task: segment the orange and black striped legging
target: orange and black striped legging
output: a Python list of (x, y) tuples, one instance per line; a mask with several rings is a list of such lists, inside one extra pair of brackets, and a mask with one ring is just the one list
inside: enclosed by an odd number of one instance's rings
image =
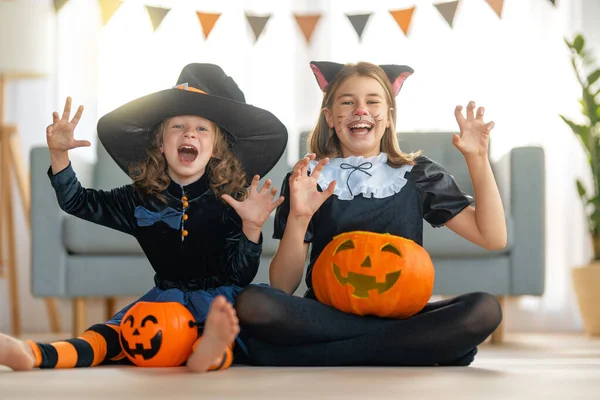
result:
[[(88, 328), (80, 337), (44, 344), (28, 340), (27, 342), (31, 347), (35, 356), (35, 367), (43, 369), (50, 368), (69, 368), (92, 367), (99, 365), (114, 364), (132, 364), (122, 351), (119, 338), (120, 326), (109, 324), (98, 324)], [(223, 355), (209, 370), (219, 370), (226, 369), (232, 364), (233, 354), (231, 349), (227, 348)], [(194, 350), (201, 339), (200, 337), (194, 345)]]

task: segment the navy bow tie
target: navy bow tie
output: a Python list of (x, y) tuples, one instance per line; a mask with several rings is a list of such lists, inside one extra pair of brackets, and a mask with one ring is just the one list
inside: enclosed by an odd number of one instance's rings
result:
[(174, 229), (179, 229), (181, 226), (181, 218), (183, 213), (172, 208), (168, 207), (159, 212), (151, 211), (141, 206), (137, 206), (133, 212), (139, 226), (150, 226), (159, 221), (166, 223), (170, 227)]
[(348, 176), (346, 182), (351, 195), (353, 196), (353, 194), (349, 184), (349, 180), (353, 173), (357, 171), (360, 171), (370, 176), (372, 176), (373, 175), (366, 171), (372, 168), (373, 164), (370, 162), (364, 162), (357, 166), (354, 166), (348, 163), (344, 163), (340, 164), (340, 168), (343, 169), (352, 169), (352, 170)]

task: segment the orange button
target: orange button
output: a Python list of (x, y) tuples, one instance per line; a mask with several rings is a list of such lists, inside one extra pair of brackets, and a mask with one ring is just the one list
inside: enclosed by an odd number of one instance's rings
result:
[(183, 216), (183, 220), (185, 221), (189, 219), (187, 218), (189, 218), (187, 214), (185, 214)]
[(185, 208), (187, 208), (189, 204), (187, 201), (184, 201), (183, 206)]
[(182, 201), (187, 201), (188, 200), (186, 196), (183, 196), (182, 199)]
[(182, 233), (182, 234), (184, 237), (188, 236), (188, 231), (187, 230), (183, 230)]

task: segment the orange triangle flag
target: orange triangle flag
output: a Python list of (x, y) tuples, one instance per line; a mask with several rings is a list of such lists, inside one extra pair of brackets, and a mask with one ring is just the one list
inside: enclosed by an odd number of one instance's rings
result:
[(486, 1), (491, 7), (498, 16), (498, 17), (502, 18), (501, 17), (503, 6), (504, 0), (486, 0)]
[(202, 27), (205, 38), (208, 38), (209, 35), (217, 21), (221, 15), (220, 13), (209, 13), (197, 12), (198, 18)]
[(396, 10), (390, 10), (391, 15), (392, 15), (406, 36), (407, 35), (412, 19), (413, 14), (416, 7), (414, 6), (408, 9)]
[(308, 44), (310, 41), (315, 28), (317, 24), (321, 17), (321, 14), (307, 15), (300, 15), (294, 14), (295, 19), (305, 38)]

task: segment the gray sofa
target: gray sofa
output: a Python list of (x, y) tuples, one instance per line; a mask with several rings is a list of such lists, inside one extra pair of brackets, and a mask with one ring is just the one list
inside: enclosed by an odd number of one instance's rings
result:
[[(31, 180), (32, 261), (31, 282), (32, 294), (37, 297), (52, 297), (73, 300), (73, 318), (72, 333), (77, 336), (86, 327), (86, 300), (92, 298), (106, 299), (106, 319), (115, 312), (114, 299), (118, 297), (133, 297), (141, 295), (153, 286), (153, 271), (136, 240), (129, 235), (73, 217), (60, 210), (53, 189), (46, 174), (50, 164), (47, 146), (32, 147), (30, 160)], [(90, 163), (78, 157), (76, 151), (70, 152), (73, 167), (81, 183), (87, 187), (106, 190), (130, 183), (130, 179), (118, 167), (98, 141), (96, 163)], [(271, 238), (273, 226), (272, 216), (265, 224), (262, 258), (255, 283), (268, 282), (268, 267), (278, 243)], [(268, 176), (278, 188), (288, 168), (286, 152)]]

